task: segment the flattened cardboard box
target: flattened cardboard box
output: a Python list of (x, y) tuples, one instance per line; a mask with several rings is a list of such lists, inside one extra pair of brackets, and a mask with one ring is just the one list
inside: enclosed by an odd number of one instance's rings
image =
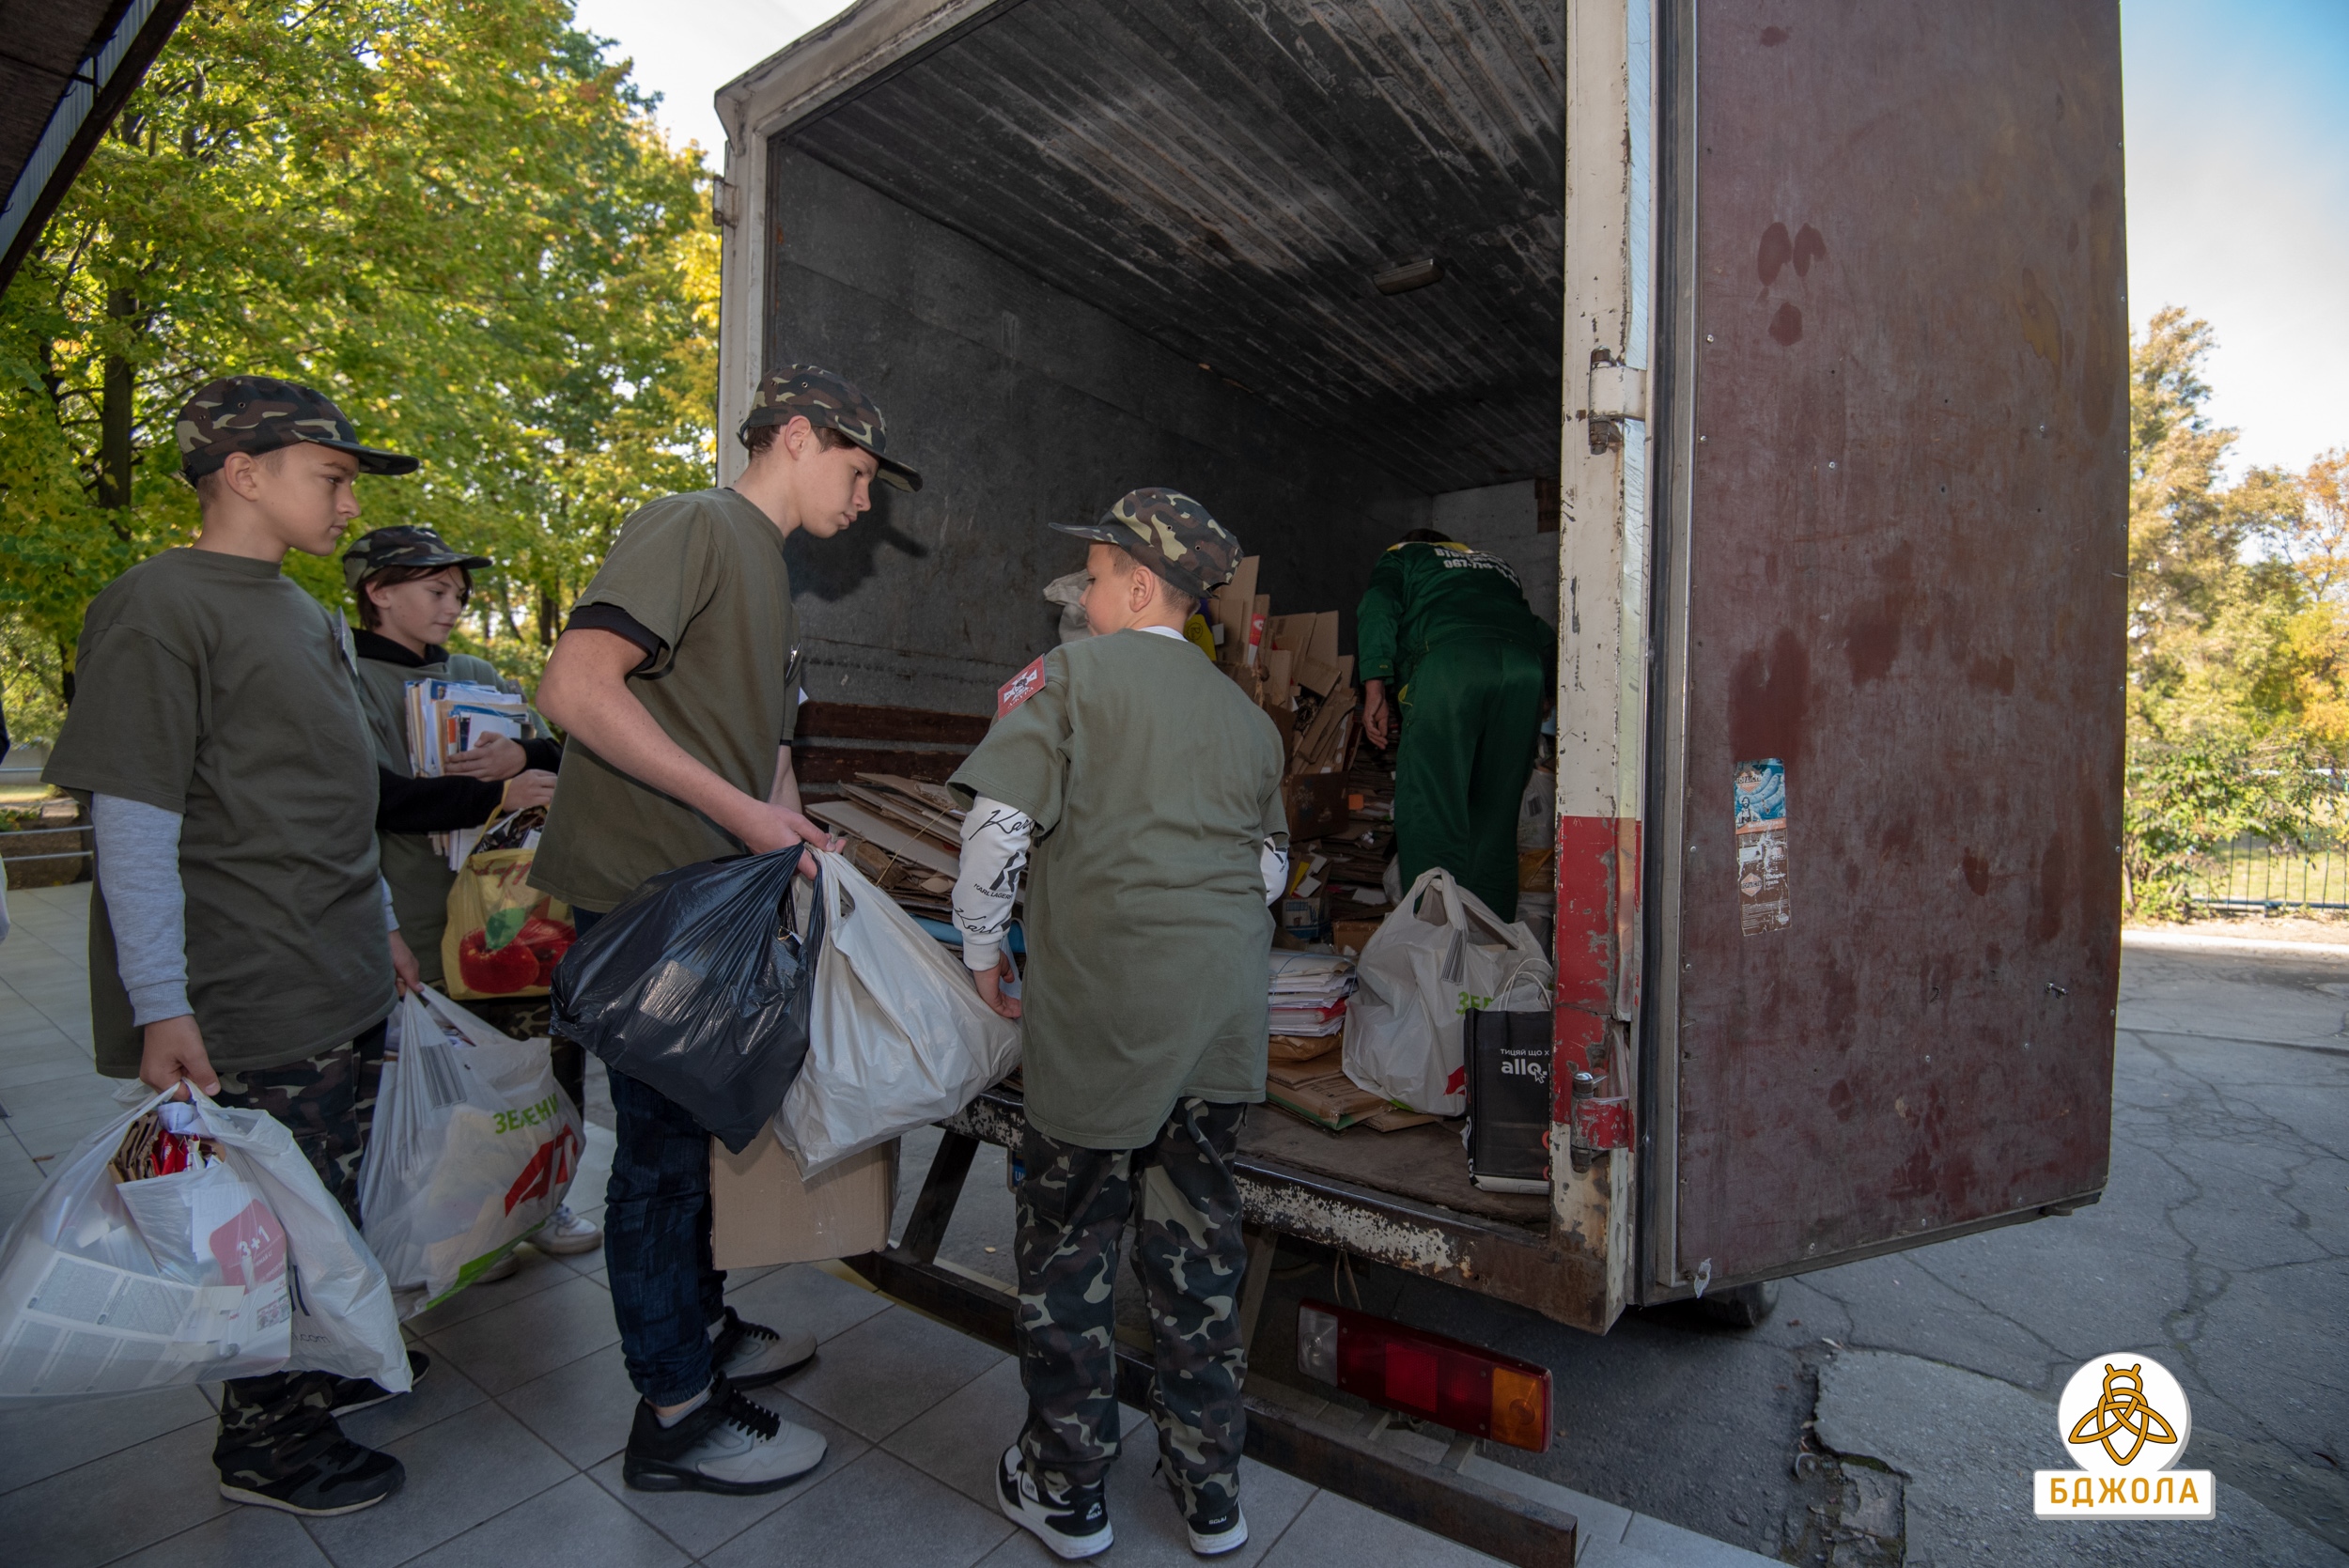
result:
[(714, 1266), (720, 1270), (853, 1257), (886, 1247), (894, 1204), (899, 1145), (895, 1140), (836, 1164), (810, 1181), (801, 1179), (796, 1160), (770, 1130), (737, 1157), (711, 1141), (711, 1191)]

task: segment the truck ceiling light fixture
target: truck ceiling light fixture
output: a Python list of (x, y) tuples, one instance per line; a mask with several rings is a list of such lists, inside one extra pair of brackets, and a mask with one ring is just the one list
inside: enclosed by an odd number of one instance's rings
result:
[(1412, 291), (1442, 281), (1446, 274), (1440, 258), (1431, 256), (1399, 264), (1373, 274), (1371, 280), (1373, 286), (1380, 294), (1392, 296)]
[(1306, 1300), (1298, 1309), (1298, 1364), (1300, 1372), (1370, 1402), (1468, 1434), (1532, 1452), (1547, 1451), (1552, 1427), (1552, 1384), (1548, 1369), (1319, 1300)]

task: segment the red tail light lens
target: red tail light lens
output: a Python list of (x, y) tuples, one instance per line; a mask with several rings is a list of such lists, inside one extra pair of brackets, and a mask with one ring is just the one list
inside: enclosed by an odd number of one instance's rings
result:
[(1302, 1373), (1376, 1404), (1479, 1436), (1534, 1452), (1547, 1451), (1552, 1423), (1551, 1379), (1548, 1369), (1322, 1301), (1300, 1303), (1298, 1320), (1299, 1368)]

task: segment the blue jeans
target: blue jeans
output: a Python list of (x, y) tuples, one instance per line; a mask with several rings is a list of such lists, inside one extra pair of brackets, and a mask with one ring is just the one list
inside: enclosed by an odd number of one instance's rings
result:
[[(712, 1266), (708, 1133), (671, 1100), (626, 1075), (607, 1069), (614, 1114), (616, 1145), (603, 1219), (609, 1280), (628, 1372), (638, 1393), (654, 1405), (680, 1405), (708, 1388), (714, 1374), (707, 1327), (723, 1316), (724, 1274)], [(577, 910), (579, 934), (584, 936), (599, 916)]]

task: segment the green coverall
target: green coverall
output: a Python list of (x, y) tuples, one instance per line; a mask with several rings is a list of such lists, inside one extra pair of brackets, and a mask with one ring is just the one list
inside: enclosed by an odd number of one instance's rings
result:
[(1517, 898), (1517, 816), (1554, 675), (1555, 632), (1527, 606), (1517, 577), (1505, 562), (1456, 543), (1407, 542), (1391, 548), (1377, 566), (1357, 614), (1360, 678), (1384, 680), (1392, 691), (1400, 724), (1394, 815), (1400, 875), (1406, 889), (1430, 865), (1441, 865), (1504, 920), (1514, 920)]

